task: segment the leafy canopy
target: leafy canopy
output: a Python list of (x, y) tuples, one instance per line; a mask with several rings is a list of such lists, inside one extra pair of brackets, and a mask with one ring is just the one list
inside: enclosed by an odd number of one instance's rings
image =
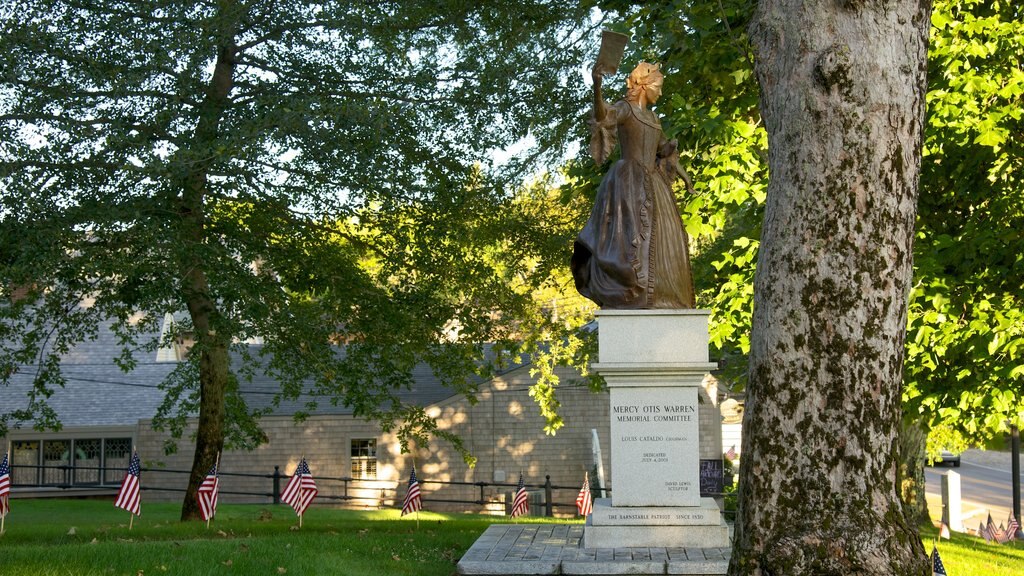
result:
[[(1024, 246), (1019, 232), (1024, 226), (1024, 154), (1022, 148), (1024, 97), (1024, 20), (1019, 3), (972, 0), (938, 0), (934, 3), (929, 60), (928, 114), (915, 247), (915, 285), (910, 296), (905, 373), (905, 411), (935, 430), (930, 449), (933, 453), (939, 445), (982, 440), (1014, 423), (1024, 426), (1024, 301)], [(657, 106), (668, 135), (679, 138), (683, 164), (692, 171), (697, 197), (680, 195), (688, 231), (696, 239), (695, 276), (700, 289), (699, 304), (711, 308), (711, 342), (726, 365), (726, 378), (742, 388), (750, 324), (753, 279), (767, 177), (767, 142), (758, 111), (758, 91), (745, 30), (755, 4), (745, 0), (681, 0), (665, 3), (601, 2), (603, 8), (617, 12), (622, 30), (630, 32), (643, 57), (661, 62), (666, 70), (665, 98)]]
[(116, 359), (127, 371), (160, 345), (155, 326), (165, 313), (178, 314), (179, 322), (167, 338), (194, 337), (193, 351), (164, 384), (167, 397), (157, 422), (179, 435), (206, 389), (204, 358), (221, 345), (233, 351), (225, 393), (229, 444), (250, 445), (260, 439), (254, 413), (238, 390), (259, 369), (281, 382), (281, 400), (312, 393), (397, 428), (403, 441), (441, 430), (418, 407), (401, 404), (394, 392), (412, 384), (412, 367), (425, 361), (453, 390), (470, 394), (503, 357), (482, 361), (486, 341), (505, 351), (516, 349), (527, 319), (547, 319), (530, 297), (549, 269), (551, 234), (513, 199), (514, 182), (544, 154), (495, 165), (492, 153), (529, 137), (551, 155), (562, 149), (582, 97), (573, 73), (592, 34), (587, 7), (542, 0), (515, 3), (462, 1), (249, 3), (228, 1), (117, 0), (99, 3), (22, 0), (0, 8), (0, 228), (0, 290), (33, 287), (26, 298), (11, 298), (0, 309), (0, 376), (33, 380), (28, 405), (2, 415), (0, 428), (23, 422), (58, 426), (45, 400), (65, 384), (58, 357), (111, 321), (123, 347)]
[(915, 259), (918, 279), (910, 296), (905, 402), (907, 411), (923, 415), (943, 437), (931, 439), (930, 451), (934, 453), (944, 444), (981, 440), (1007, 429), (1009, 424), (1024, 425), (1024, 244), (1020, 231), (1024, 225), (1024, 120), (1024, 16), (1018, 2), (936, 1), (932, 18), (928, 98), (929, 118), (926, 135)]

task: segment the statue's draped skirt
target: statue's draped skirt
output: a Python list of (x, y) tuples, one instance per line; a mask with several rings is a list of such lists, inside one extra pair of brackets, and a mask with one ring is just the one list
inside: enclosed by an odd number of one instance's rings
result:
[(665, 176), (657, 167), (656, 153), (663, 138), (656, 117), (637, 108), (630, 109), (628, 103), (620, 102), (613, 108), (623, 157), (613, 164), (600, 185), (589, 220), (575, 241), (571, 267), (578, 292), (605, 308), (617, 309), (674, 308), (694, 308), (694, 300), (687, 242), (672, 190)]

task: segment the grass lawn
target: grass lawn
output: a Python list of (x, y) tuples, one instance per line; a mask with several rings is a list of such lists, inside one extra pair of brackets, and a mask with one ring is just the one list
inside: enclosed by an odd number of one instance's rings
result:
[[(220, 505), (217, 518), (209, 530), (201, 522), (179, 523), (179, 504), (143, 504), (143, 514), (128, 531), (128, 515), (105, 500), (14, 500), (4, 535), (0, 536), (0, 572), (5, 576), (96, 575), (158, 576), (163, 575), (334, 575), (357, 576), (400, 575), (449, 576), (455, 573), (455, 563), (490, 523), (509, 523), (508, 518), (421, 512), (418, 527), (413, 515), (399, 519), (398, 510), (353, 511), (311, 507), (300, 530), (293, 512), (286, 506), (244, 505)], [(939, 546), (949, 576), (1019, 576), (1024, 573), (1024, 542), (1004, 545), (987, 544), (981, 539), (958, 535)], [(925, 526), (922, 534), (929, 552), (936, 530)], [(562, 520), (530, 518), (530, 522), (567, 522)]]
[[(296, 517), (289, 506), (221, 504), (209, 531), (203, 522), (180, 523), (180, 503), (142, 504), (142, 516), (135, 519), (132, 531), (128, 529), (129, 513), (115, 508), (108, 500), (13, 500), (4, 535), (0, 537), (0, 574), (7, 576), (126, 575), (130, 576), (189, 575), (343, 575), (347, 576), (418, 575), (450, 576), (462, 555), (491, 522), (509, 522), (507, 518), (420, 512), (418, 526), (414, 514), (400, 519), (398, 510), (354, 511), (310, 507), (299, 530)], [(531, 518), (531, 522), (560, 522), (542, 518)]]
[[(942, 540), (937, 546), (948, 576), (1024, 576), (1024, 542), (1016, 541), (1004, 544), (987, 543), (981, 538), (954, 533), (951, 540)], [(937, 536), (938, 530), (931, 526), (921, 527), (921, 535), (926, 544), (926, 549), (930, 553), (932, 549), (932, 543)]]

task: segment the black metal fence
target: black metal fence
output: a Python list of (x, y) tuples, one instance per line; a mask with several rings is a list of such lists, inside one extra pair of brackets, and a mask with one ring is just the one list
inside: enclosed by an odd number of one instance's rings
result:
[[(318, 499), (379, 508), (400, 507), (405, 494), (406, 482), (401, 482), (340, 477), (314, 476), (319, 488)], [(18, 465), (18, 469), (32, 469), (45, 472), (35, 476), (50, 479), (44, 483), (16, 483), (11, 486), (16, 492), (18, 488), (54, 489), (71, 491), (108, 490), (112, 496), (119, 487), (126, 467), (99, 467), (60, 465), (56, 466)], [(484, 511), (503, 505), (506, 513), (510, 512), (511, 500), (487, 496), (496, 489), (510, 493), (518, 489), (518, 484), (512, 483), (445, 481), (419, 478), (423, 504), (437, 503), (479, 506)], [(581, 486), (560, 486), (551, 484), (550, 475), (546, 475), (544, 484), (524, 484), (531, 496), (529, 502), (532, 514), (538, 515), (538, 508), (545, 516), (552, 517), (557, 509), (564, 515), (574, 515), (576, 507), (575, 499)], [(280, 494), (289, 476), (281, 473), (278, 465), (271, 474), (223, 472), (218, 475), (223, 478), (265, 479), (267, 489), (247, 491), (222, 489), (228, 482), (222, 483), (221, 495), (262, 498), (273, 504), (280, 504)], [(146, 479), (154, 474), (180, 475), (187, 477), (192, 471), (161, 468), (142, 468), (142, 490), (153, 492), (185, 492), (186, 488), (166, 487), (147, 483)], [(476, 499), (430, 497), (429, 485), (447, 487), (456, 486), (463, 487), (463, 493), (474, 492)], [(592, 494), (608, 494), (612, 490), (591, 484)], [(702, 492), (701, 496), (722, 497), (729, 494), (716, 492)], [(732, 519), (735, 513), (729, 505), (724, 513), (727, 519)], [(82, 476), (98, 478), (96, 482), (82, 482)], [(77, 474), (82, 471), (98, 471), (97, 474)], [(63, 477), (63, 482), (52, 482), (55, 477)], [(564, 498), (567, 492), (570, 501), (555, 501)], [(115, 483), (109, 480), (113, 477), (119, 478)]]
[[(406, 482), (375, 480), (345, 477), (313, 476), (319, 488), (318, 499), (383, 508), (400, 506), (405, 493)], [(116, 468), (60, 465), (56, 466), (18, 465), (19, 469), (33, 469), (44, 472), (43, 477), (50, 479), (61, 477), (64, 481), (29, 484), (20, 482), (11, 487), (15, 490), (22, 488), (53, 489), (73, 491), (109, 489), (112, 495), (120, 486), (120, 479), (126, 471), (125, 467)], [(515, 491), (519, 484), (511, 483), (446, 481), (419, 478), (423, 504), (436, 503), (475, 505), (485, 508), (504, 505), (508, 509), (511, 505), (511, 501), (488, 497), (488, 491), (494, 489)], [(554, 516), (555, 509), (576, 509), (575, 498), (581, 486), (560, 486), (552, 484), (550, 475), (546, 475), (544, 484), (524, 484), (525, 488), (531, 493), (530, 507), (540, 506), (545, 516)], [(222, 489), (229, 482), (223, 482), (220, 494), (264, 498), (275, 504), (279, 504), (281, 491), (290, 476), (281, 473), (279, 466), (275, 466), (272, 474), (225, 472), (218, 473), (221, 478), (265, 479), (267, 490), (244, 491)], [(185, 492), (185, 488), (159, 486), (146, 482), (147, 477), (156, 474), (181, 475), (187, 477), (192, 471), (161, 468), (143, 468), (142, 469), (142, 491)], [(479, 497), (474, 499), (430, 497), (429, 485), (463, 487), (463, 492), (472, 492)], [(82, 482), (77, 480), (81, 471), (98, 471), (95, 477), (102, 479), (111, 478), (110, 472), (115, 472), (119, 478), (115, 484), (109, 481)], [(570, 495), (571, 501), (556, 501), (556, 492), (561, 500), (567, 491)], [(592, 485), (592, 494), (602, 488)], [(603, 488), (604, 493), (610, 493), (609, 489)]]

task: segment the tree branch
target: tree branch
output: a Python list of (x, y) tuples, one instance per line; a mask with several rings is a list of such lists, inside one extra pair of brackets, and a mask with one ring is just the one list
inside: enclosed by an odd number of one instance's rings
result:
[(153, 126), (127, 122), (120, 119), (104, 117), (99, 117), (85, 120), (63, 116), (44, 114), (6, 114), (0, 116), (0, 122), (19, 121), (35, 124), (51, 122), (61, 124), (91, 128), (103, 126), (115, 126), (120, 125), (129, 130), (135, 130), (139, 132), (164, 141), (173, 141), (174, 137), (162, 129)]
[(155, 90), (69, 90), (67, 86), (37, 83), (24, 80), (7, 80), (9, 84), (54, 97), (55, 100), (65, 101), (77, 99), (87, 99), (108, 98), (114, 100), (119, 100), (127, 97), (150, 98), (173, 101), (179, 101), (197, 107), (198, 102), (178, 94), (172, 94)]

